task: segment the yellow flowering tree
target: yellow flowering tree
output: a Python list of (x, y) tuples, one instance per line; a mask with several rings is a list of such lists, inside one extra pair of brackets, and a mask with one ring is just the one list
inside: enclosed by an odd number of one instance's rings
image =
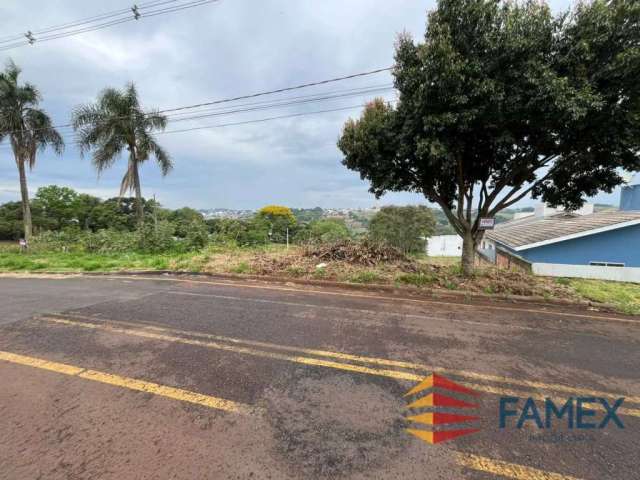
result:
[(272, 242), (284, 242), (286, 239), (288, 229), (291, 236), (291, 231), (296, 225), (296, 219), (289, 207), (276, 205), (267, 205), (259, 210), (257, 214), (258, 218), (265, 221), (269, 224)]

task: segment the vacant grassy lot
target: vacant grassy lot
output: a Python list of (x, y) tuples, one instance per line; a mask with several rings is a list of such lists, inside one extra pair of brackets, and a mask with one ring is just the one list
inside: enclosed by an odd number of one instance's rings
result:
[(162, 270), (259, 275), (307, 279), (316, 279), (365, 284), (380, 284), (415, 287), (427, 290), (435, 289), (492, 294), (508, 294), (548, 298), (585, 299), (613, 304), (621, 312), (640, 315), (640, 285), (573, 279), (555, 279), (532, 276), (523, 272), (499, 270), (492, 267), (479, 267), (473, 279), (461, 276), (458, 258), (417, 255), (402, 261), (377, 263), (373, 266), (316, 258), (302, 247), (293, 246), (288, 249), (280, 245), (247, 248), (213, 245), (198, 252), (157, 254), (139, 253), (96, 254), (80, 252), (37, 252), (21, 253), (15, 245), (0, 245), (0, 272), (84, 272), (136, 270)]

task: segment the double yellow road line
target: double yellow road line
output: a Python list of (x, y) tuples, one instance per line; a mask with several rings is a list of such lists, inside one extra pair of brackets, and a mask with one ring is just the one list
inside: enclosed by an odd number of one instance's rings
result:
[[(588, 389), (516, 379), (461, 370), (448, 370), (415, 363), (336, 352), (239, 339), (225, 336), (167, 328), (158, 326), (111, 321), (107, 323), (102, 319), (74, 315), (64, 317), (52, 316), (40, 317), (44, 320), (60, 325), (92, 329), (162, 341), (173, 342), (289, 362), (411, 381), (421, 381), (427, 372), (440, 372), (470, 380), (515, 385), (522, 387), (579, 395), (615, 398), (626, 395)], [(248, 405), (212, 396), (141, 380), (7, 352), (0, 351), (0, 360), (59, 373), (101, 383), (143, 392), (233, 413), (249, 414), (257, 410)], [(577, 480), (573, 477), (466, 453), (456, 452), (455, 457), (457, 462), (464, 467), (517, 480)], [(548, 398), (549, 395), (519, 391), (500, 386), (472, 383), (466, 381), (461, 382), (471, 388), (493, 394), (516, 396), (532, 396), (536, 398)], [(640, 416), (640, 409), (620, 409), (619, 414)], [(625, 396), (630, 403), (640, 403), (640, 396)]]
[(204, 406), (215, 409), (237, 413), (248, 413), (252, 409), (247, 405), (228, 400), (181, 389), (162, 385), (155, 383), (121, 376), (65, 364), (7, 352), (0, 350), (0, 360), (12, 363), (41, 369), (88, 380), (161, 396)]
[[(415, 363), (352, 354), (239, 339), (231, 337), (169, 328), (118, 321), (109, 321), (109, 323), (95, 323), (95, 318), (74, 315), (63, 318), (51, 316), (40, 317), (44, 320), (58, 324), (99, 330), (151, 339), (185, 344), (259, 357), (351, 372), (385, 377), (414, 382), (420, 381), (429, 373), (441, 373), (463, 379), (460, 383), (474, 390), (500, 396), (530, 397), (541, 400), (549, 398), (559, 402), (566, 400), (556, 395), (563, 394), (599, 397), (614, 399), (624, 397), (627, 403), (640, 404), (640, 396), (636, 396), (563, 385), (517, 379), (462, 370), (447, 369)], [(619, 408), (617, 412), (623, 415), (640, 417), (640, 408)], [(519, 390), (502, 386), (504, 383), (535, 390), (534, 392)], [(475, 381), (497, 383), (501, 386), (489, 385)], [(592, 408), (603, 409), (602, 405), (596, 404)], [(540, 391), (555, 393), (547, 394)]]
[[(121, 376), (75, 366), (7, 352), (0, 351), (0, 360), (14, 364), (26, 366), (106, 384), (137, 391), (145, 392), (172, 399), (191, 403), (232, 413), (247, 414), (258, 410), (244, 404), (216, 397), (136, 379)], [(475, 470), (498, 475), (516, 480), (580, 480), (573, 477), (471, 454), (456, 452), (455, 459), (459, 465)]]

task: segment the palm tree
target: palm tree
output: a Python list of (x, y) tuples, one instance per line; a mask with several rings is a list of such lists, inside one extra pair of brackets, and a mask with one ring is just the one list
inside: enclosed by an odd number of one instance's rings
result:
[(134, 83), (130, 83), (122, 90), (108, 88), (101, 92), (97, 102), (77, 107), (73, 113), (72, 125), (78, 134), (78, 140), (82, 155), (91, 149), (93, 153), (92, 161), (99, 174), (106, 169), (112, 166), (125, 149), (129, 152), (128, 167), (121, 184), (120, 197), (127, 191), (135, 191), (137, 219), (139, 226), (144, 222), (144, 216), (139, 171), (139, 166), (153, 154), (164, 176), (172, 169), (172, 161), (167, 153), (155, 140), (151, 132), (158, 129), (164, 130), (167, 123), (166, 117), (157, 111), (142, 111)]
[(32, 223), (26, 174), (26, 165), (32, 170), (36, 162), (36, 154), (50, 146), (59, 156), (64, 148), (63, 140), (59, 133), (54, 129), (50, 118), (42, 109), (37, 108), (42, 97), (36, 87), (30, 83), (18, 84), (18, 77), (22, 70), (9, 60), (4, 71), (0, 73), (0, 141), (5, 137), (9, 138), (19, 173), (24, 230), (24, 237), (28, 242), (32, 234)]

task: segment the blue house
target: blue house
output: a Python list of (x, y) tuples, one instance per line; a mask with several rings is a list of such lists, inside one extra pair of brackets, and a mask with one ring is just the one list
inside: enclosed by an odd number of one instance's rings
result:
[(537, 264), (574, 265), (609, 267), (633, 267), (640, 268), (640, 185), (623, 187), (620, 210), (604, 211), (582, 215), (575, 213), (561, 212), (546, 216), (542, 215), (534, 215), (502, 224), (485, 234), (480, 251), (499, 265), (533, 265)]

